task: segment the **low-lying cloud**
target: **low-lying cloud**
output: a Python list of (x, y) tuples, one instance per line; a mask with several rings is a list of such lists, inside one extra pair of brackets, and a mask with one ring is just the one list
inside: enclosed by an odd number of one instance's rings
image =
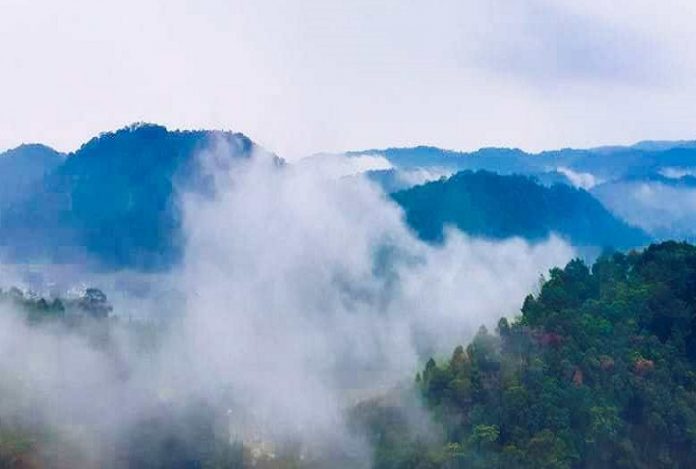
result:
[[(109, 465), (118, 454), (118, 442), (148, 413), (179, 408), (187, 402), (206, 402), (227, 424), (228, 438), (272, 442), (300, 440), (309, 453), (339, 453), (368, 466), (371, 452), (363, 439), (347, 431), (344, 411), (357, 399), (371, 396), (412, 380), (416, 370), (431, 354), (448, 353), (453, 345), (467, 341), (482, 323), (492, 327), (500, 316), (517, 314), (523, 297), (533, 289), (546, 269), (567, 262), (575, 252), (557, 237), (535, 245), (516, 239), (500, 242), (477, 240), (451, 230), (443, 246), (435, 247), (419, 242), (404, 223), (401, 210), (365, 178), (335, 178), (331, 168), (309, 165), (281, 165), (264, 155), (219, 166), (227, 151), (221, 145), (202, 155), (206, 167), (213, 171), (214, 192), (181, 195), (187, 246), (183, 264), (166, 279), (183, 297), (176, 311), (153, 311), (151, 317), (165, 317), (152, 346), (139, 347), (127, 320), (111, 332), (109, 348), (96, 347), (88, 340), (46, 327), (29, 327), (5, 313), (0, 319), (0, 373), (13, 379), (3, 380), (3, 391), (23, 398), (5, 401), (1, 417), (14, 414), (26, 417), (29, 406), (84, 448), (83, 455), (95, 464)], [(129, 311), (116, 311), (125, 319)]]
[(585, 172), (578, 172), (566, 167), (560, 167), (556, 170), (565, 176), (572, 185), (578, 188), (588, 190), (592, 188), (598, 184), (603, 182), (593, 175), (593, 174)]
[[(491, 325), (502, 315), (515, 315), (523, 298), (548, 268), (567, 261), (574, 252), (557, 238), (532, 247), (519, 239), (498, 243), (474, 240), (452, 231), (443, 247), (432, 247), (417, 240), (404, 224), (400, 209), (365, 179), (327, 179), (325, 168), (289, 167), (280, 170), (263, 160), (244, 162), (219, 179), (215, 199), (192, 196), (186, 199), (187, 256), (181, 278), (191, 295), (185, 329), (196, 346), (191, 352), (204, 363), (202, 381), (214, 377), (211, 388), (220, 386), (220, 379), (235, 383), (277, 422), (288, 416), (286, 424), (326, 434), (335, 428), (342, 395), (349, 390), (392, 385), (402, 379), (409, 379), (426, 353), (449, 350), (453, 345), (467, 340), (481, 324)], [(283, 383), (283, 393), (269, 383), (270, 377)]]
[(680, 238), (693, 239), (696, 235), (696, 188), (685, 185), (672, 185), (659, 182), (618, 182), (599, 186), (594, 192), (605, 206), (632, 225), (640, 227), (649, 233), (659, 238)]
[(320, 154), (304, 158), (296, 164), (303, 167), (311, 167), (313, 171), (321, 171), (326, 177), (335, 178), (358, 175), (369, 171), (382, 170), (388, 170), (393, 168), (392, 164), (384, 156), (371, 154), (351, 155), (339, 154)]
[(658, 172), (663, 176), (672, 179), (678, 179), (682, 178), (686, 176), (696, 177), (696, 167), (664, 167)]

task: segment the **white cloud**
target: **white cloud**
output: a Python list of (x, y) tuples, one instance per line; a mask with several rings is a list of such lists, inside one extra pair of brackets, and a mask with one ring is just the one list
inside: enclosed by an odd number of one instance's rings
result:
[(377, 170), (386, 170), (392, 168), (392, 164), (384, 157), (380, 155), (362, 154), (361, 155), (349, 156), (341, 154), (322, 154), (304, 158), (297, 163), (308, 170), (319, 171), (327, 177), (337, 178), (357, 175), (368, 171)]
[(417, 168), (419, 169), (405, 170), (398, 170), (396, 177), (401, 184), (403, 184), (403, 188), (405, 188), (423, 184), (451, 176), (454, 172), (454, 170), (447, 168)]
[[(259, 160), (238, 167), (218, 181), (218, 196), (214, 199), (186, 198), (187, 256), (181, 279), (190, 296), (182, 343), (193, 347), (186, 352), (196, 364), (194, 382), (203, 383), (213, 390), (230, 384), (256, 411), (262, 427), (330, 437), (342, 428), (340, 410), (349, 392), (389, 386), (412, 377), (419, 363), (431, 352), (448, 353), (453, 346), (471, 337), (481, 324), (493, 325), (501, 315), (516, 315), (524, 297), (548, 268), (565, 262), (573, 256), (573, 249), (556, 238), (534, 246), (518, 239), (499, 243), (471, 239), (452, 231), (444, 247), (432, 247), (414, 239), (404, 224), (400, 210), (371, 184), (359, 178), (334, 180), (303, 165), (285, 167), (281, 172)], [(282, 393), (274, 383), (283, 383)]]
[(659, 238), (684, 238), (693, 239), (696, 235), (696, 188), (672, 186), (658, 182), (618, 182), (599, 187), (596, 194), (603, 204), (619, 216), (631, 224), (640, 227)]
[(663, 176), (672, 179), (679, 179), (683, 177), (688, 176), (696, 177), (696, 168), (671, 167), (666, 167), (661, 169), (660, 169), (659, 173)]
[(602, 182), (602, 181), (590, 173), (578, 172), (566, 167), (558, 167), (557, 171), (565, 176), (575, 187), (584, 189), (588, 190)]

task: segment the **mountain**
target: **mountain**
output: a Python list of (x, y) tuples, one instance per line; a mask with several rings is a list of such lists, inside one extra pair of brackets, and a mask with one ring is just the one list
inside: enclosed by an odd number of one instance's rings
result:
[(675, 141), (661, 140), (645, 140), (631, 145), (631, 148), (651, 151), (662, 151), (677, 148), (696, 148), (696, 141), (690, 140), (679, 140)]
[[(685, 141), (676, 142), (640, 142), (633, 146), (602, 147), (591, 149), (564, 149), (534, 153), (528, 153), (518, 149), (502, 148), (484, 148), (471, 152), (460, 152), (425, 146), (406, 148), (373, 149), (346, 153), (347, 158), (368, 155), (384, 157), (395, 169), (406, 171), (435, 168), (452, 172), (464, 170), (485, 170), (503, 174), (543, 175), (568, 169), (572, 173), (588, 175), (599, 181), (617, 180), (626, 177), (642, 177), (658, 175), (666, 171), (693, 170), (696, 166), (696, 143)], [(566, 177), (566, 183), (574, 184), (572, 177)]]
[[(382, 169), (366, 174), (404, 207), (409, 224), (423, 239), (438, 241), (442, 236), (442, 225), (450, 223), (471, 234), (496, 238), (519, 236), (535, 240), (556, 231), (578, 245), (610, 245), (618, 247), (641, 245), (649, 236), (627, 224), (635, 224), (657, 237), (693, 235), (692, 208), (693, 180), (696, 173), (696, 148), (692, 141), (675, 142), (643, 142), (630, 147), (605, 147), (584, 150), (566, 149), (530, 154), (518, 149), (486, 148), (467, 153), (425, 146), (349, 152), (341, 158), (361, 158)], [(218, 131), (172, 131), (154, 124), (139, 124), (99, 135), (71, 154), (62, 154), (42, 145), (24, 145), (0, 155), (0, 255), (8, 261), (90, 263), (103, 268), (164, 269), (174, 264), (181, 254), (181, 216), (176, 197), (177, 189), (207, 191), (211, 186), (197, 168), (195, 155), (215, 142), (225, 142), (232, 157), (246, 157), (262, 149), (242, 134)], [(635, 181), (650, 181), (659, 192), (661, 206), (647, 204)], [(609, 213), (590, 194), (568, 186), (588, 189), (614, 213)], [(660, 224), (653, 229), (652, 220), (660, 218)], [(440, 179), (464, 171), (448, 180)]]
[(443, 179), (394, 193), (391, 197), (404, 209), (408, 223), (421, 238), (428, 241), (440, 242), (443, 238), (445, 226), (450, 225), (472, 235), (498, 239), (517, 236), (532, 240), (542, 239), (553, 233), (563, 236), (576, 246), (590, 246), (619, 248), (640, 246), (649, 242), (649, 237), (639, 229), (630, 226), (616, 218), (586, 191), (561, 184), (545, 187), (530, 177), (517, 175), (501, 175), (485, 171), (462, 171), (447, 179)]
[(57, 168), (64, 160), (66, 156), (49, 147), (39, 144), (26, 144), (0, 154), (0, 208), (18, 200), (27, 195), (34, 187), (45, 176)]
[(696, 141), (642, 141), (630, 146), (608, 146), (586, 149), (574, 149), (570, 148), (532, 153), (510, 148), (485, 148), (471, 152), (459, 152), (432, 147), (424, 147), (375, 149), (346, 153), (347, 159), (369, 155), (373, 158), (382, 158), (392, 167), (379, 171), (370, 171), (365, 174), (389, 193), (405, 189), (450, 174), (466, 170), (473, 171), (484, 170), (503, 175), (519, 174), (533, 177), (541, 184), (551, 187), (555, 184), (562, 184), (584, 189), (592, 193), (615, 217), (648, 233), (656, 240), (678, 239), (696, 242)]
[(197, 169), (195, 155), (212, 143), (224, 141), (235, 157), (248, 157), (258, 147), (244, 135), (228, 132), (198, 131), (170, 131), (159, 125), (139, 124), (95, 137), (49, 170), (45, 171), (33, 191), (18, 203), (11, 204), (4, 209), (0, 221), (0, 242), (7, 257), (18, 260), (71, 262), (88, 261), (105, 268), (119, 267), (153, 269), (165, 268), (175, 262), (181, 252), (180, 211), (175, 198), (175, 187), (204, 189), (207, 185)]

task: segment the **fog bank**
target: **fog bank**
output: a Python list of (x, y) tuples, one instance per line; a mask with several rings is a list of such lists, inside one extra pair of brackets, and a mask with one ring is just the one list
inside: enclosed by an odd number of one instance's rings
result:
[[(441, 247), (420, 242), (404, 224), (402, 211), (365, 177), (340, 178), (342, 172), (323, 165), (282, 165), (266, 154), (246, 160), (230, 160), (225, 144), (216, 144), (200, 155), (201, 167), (209, 172), (211, 187), (206, 193), (181, 193), (186, 247), (183, 265), (160, 280), (172, 293), (137, 304), (153, 309), (137, 318), (157, 318), (156, 329), (142, 329), (141, 322), (130, 323), (127, 300), (114, 312), (119, 318), (98, 335), (46, 325), (28, 326), (8, 310), (0, 316), (0, 372), (6, 397), (0, 416), (47, 422), (76, 447), (83, 460), (106, 467), (120, 458), (132, 457), (131, 440), (145, 418), (184, 414), (190, 405), (199, 403), (212, 412), (216, 424), (210, 431), (226, 440), (240, 440), (258, 445), (298, 442), (307, 458), (323, 454), (369, 465), (370, 449), (362, 437), (347, 430), (344, 411), (356, 401), (411, 382), (416, 371), (431, 354), (448, 353), (454, 345), (467, 342), (482, 323), (492, 327), (500, 316), (516, 315), (525, 295), (535, 288), (541, 274), (573, 257), (573, 249), (556, 237), (535, 245), (516, 239), (499, 242), (472, 239), (452, 229)], [(167, 430), (187, 435), (185, 424)]]

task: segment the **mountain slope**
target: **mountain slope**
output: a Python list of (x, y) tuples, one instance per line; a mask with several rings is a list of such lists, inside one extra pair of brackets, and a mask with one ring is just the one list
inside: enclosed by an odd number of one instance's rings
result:
[(43, 177), (37, 189), (25, 200), (6, 209), (0, 222), (0, 242), (10, 258), (21, 260), (37, 260), (70, 262), (90, 260), (103, 267), (124, 267), (144, 269), (157, 269), (173, 264), (180, 254), (180, 212), (175, 199), (175, 188), (180, 187), (207, 187), (196, 167), (195, 155), (213, 142), (223, 140), (229, 148), (231, 156), (248, 157), (256, 148), (253, 142), (242, 134), (204, 131), (170, 131), (160, 126), (144, 124), (129, 127), (94, 138), (66, 158), (65, 162)]
[(483, 328), (466, 347), (456, 347), (449, 360), (430, 360), (415, 380), (446, 441), (424, 452), (424, 443), (407, 434), (407, 427), (372, 414), (377, 445), (375, 467), (435, 467), (604, 468), (615, 467), (652, 468), (690, 468), (696, 457), (696, 380), (696, 246), (672, 242), (651, 246), (642, 252), (602, 256), (591, 268), (574, 259), (564, 269), (554, 268), (538, 293), (525, 299), (520, 317), (510, 320), (502, 318), (494, 335)]
[(64, 160), (65, 156), (49, 147), (38, 144), (26, 144), (0, 154), (0, 208), (25, 197), (42, 178), (57, 168)]
[(441, 241), (444, 234), (443, 230), (446, 225), (452, 225), (471, 235), (495, 238), (518, 236), (533, 240), (544, 238), (554, 232), (568, 239), (576, 246), (631, 247), (645, 244), (649, 239), (645, 233), (618, 220), (587, 192), (564, 185), (543, 186), (526, 176), (504, 176), (484, 171), (463, 171), (451, 177), (392, 194), (393, 199), (404, 209), (408, 223), (422, 239), (430, 241)]

